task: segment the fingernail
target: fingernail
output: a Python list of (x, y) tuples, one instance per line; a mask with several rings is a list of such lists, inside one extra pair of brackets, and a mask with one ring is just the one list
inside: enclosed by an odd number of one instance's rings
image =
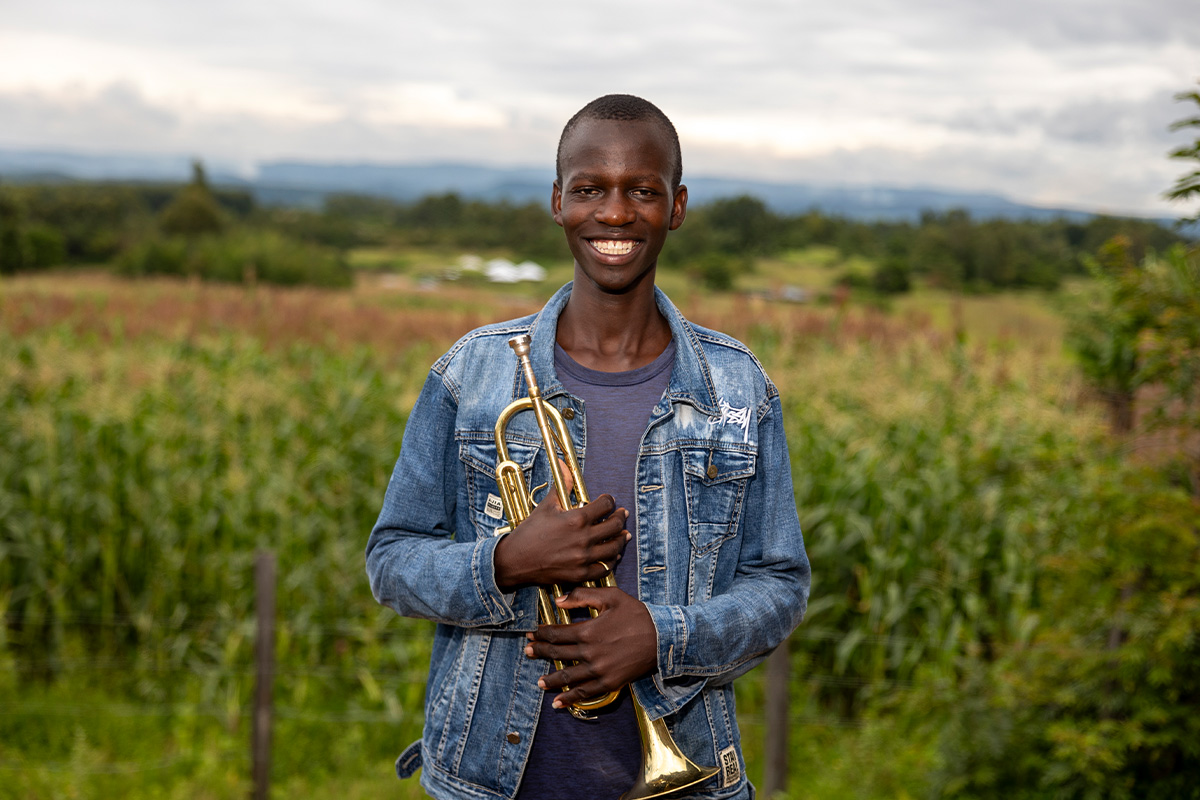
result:
[(560, 700), (556, 699), (552, 703), (552, 708), (559, 709), (563, 708), (563, 704)]
[(532, 658), (534, 655), (533, 649), (531, 646), (527, 646), (524, 650), (526, 656)]
[(626, 541), (630, 541), (632, 538), (632, 533), (630, 532), (626, 532)]
[(539, 679), (538, 682), (538, 687), (542, 689), (546, 689), (543, 679)]

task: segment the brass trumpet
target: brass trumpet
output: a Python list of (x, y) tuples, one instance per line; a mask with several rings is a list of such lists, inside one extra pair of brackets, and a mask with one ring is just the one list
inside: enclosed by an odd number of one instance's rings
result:
[[(528, 388), (527, 396), (510, 403), (500, 414), (494, 427), (498, 459), (496, 476), (508, 525), (499, 532), (512, 531), (529, 516), (534, 506), (531, 491), (527, 489), (521, 467), (509, 458), (505, 432), (510, 420), (521, 411), (533, 410), (550, 464), (551, 479), (562, 509), (578, 508), (590, 502), (572, 440), (560, 412), (543, 400), (530, 360), (530, 336), (518, 335), (507, 341), (518, 357)], [(670, 794), (703, 782), (717, 773), (718, 768), (698, 766), (679, 750), (663, 719), (651, 720), (630, 689), (630, 697), (641, 741), (642, 759), (640, 777), (633, 787), (621, 796), (621, 800), (644, 800)], [(539, 622), (543, 624), (570, 624), (569, 612), (554, 605), (554, 598), (565, 592), (556, 584), (550, 587), (537, 587)], [(619, 697), (620, 689), (602, 696), (575, 703), (568, 709), (577, 718), (590, 719), (590, 712), (611, 704)], [(566, 491), (558, 456), (560, 452), (572, 478), (574, 503)], [(587, 586), (617, 587), (611, 569), (600, 582), (588, 582)], [(569, 665), (556, 660), (554, 666), (557, 671)], [(593, 618), (600, 612), (591, 608)]]

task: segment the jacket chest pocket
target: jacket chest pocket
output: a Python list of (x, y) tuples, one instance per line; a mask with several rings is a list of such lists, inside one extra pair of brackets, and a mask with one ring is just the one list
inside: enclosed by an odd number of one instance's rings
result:
[(689, 535), (696, 556), (705, 554), (736, 534), (739, 526), (747, 485), (755, 470), (755, 454), (744, 450), (715, 446), (703, 448), (688, 448), (682, 452)]
[[(459, 454), (464, 466), (471, 521), (475, 527), (477, 538), (493, 536), (497, 529), (507, 524), (507, 519), (494, 473), (499, 459), (494, 440), (490, 435), (460, 439)], [(538, 446), (519, 441), (508, 440), (507, 444), (509, 458), (520, 466), (525, 477), (527, 490), (535, 461), (540, 450)]]

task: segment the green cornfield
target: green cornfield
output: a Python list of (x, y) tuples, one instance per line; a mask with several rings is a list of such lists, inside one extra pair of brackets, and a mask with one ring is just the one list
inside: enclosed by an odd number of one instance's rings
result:
[[(396, 783), (391, 761), (419, 732), (431, 627), (378, 608), (369, 594), (361, 558), (413, 403), (429, 365), (455, 337), (475, 325), (535, 310), (554, 287), (494, 298), (482, 290), (436, 294), (371, 285), (348, 292), (200, 286), (182, 282), (55, 276), (0, 283), (0, 628), (0, 797), (244, 798), (249, 792), (249, 736), (254, 677), (254, 557), (267, 548), (279, 559), (273, 792), (276, 797), (420, 797), (416, 782)], [(1038, 296), (978, 305), (949, 325), (934, 312), (808, 308), (690, 293), (676, 299), (691, 318), (741, 337), (759, 354), (784, 397), (796, 495), (815, 577), (808, 619), (792, 638), (792, 767), (796, 797), (924, 797), (947, 760), (937, 734), (905, 700), (952, 695), (976, 666), (1031, 644), (1047, 628), (1044, 565), (1104, 521), (1103, 496), (1122, 467), (1096, 407), (1061, 350), (1060, 333)], [(761, 774), (763, 693), (757, 672), (738, 686), (751, 776)]]

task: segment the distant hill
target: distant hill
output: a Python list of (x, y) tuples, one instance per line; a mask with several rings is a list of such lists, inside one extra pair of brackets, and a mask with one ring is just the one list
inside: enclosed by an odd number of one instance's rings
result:
[[(299, 161), (271, 161), (258, 164), (251, 175), (218, 161), (205, 162), (209, 177), (214, 184), (247, 188), (264, 204), (317, 207), (329, 193), (358, 193), (411, 201), (432, 194), (455, 192), (464, 197), (491, 201), (548, 202), (554, 170), (547, 168), (513, 167), (509, 168), (457, 163), (413, 164), (326, 163)], [(699, 176), (686, 178), (692, 204), (701, 204), (720, 198), (745, 194), (757, 197), (778, 213), (796, 214), (815, 209), (825, 214), (864, 220), (917, 220), (922, 211), (967, 210), (973, 218), (1084, 219), (1094, 215), (1084, 210), (1048, 208), (1021, 204), (996, 194), (959, 192), (927, 188), (904, 188), (869, 186), (829, 186)], [(0, 149), (0, 180), (19, 182), (91, 180), (113, 180), (185, 182), (190, 176), (190, 159), (184, 156), (110, 155)]]

